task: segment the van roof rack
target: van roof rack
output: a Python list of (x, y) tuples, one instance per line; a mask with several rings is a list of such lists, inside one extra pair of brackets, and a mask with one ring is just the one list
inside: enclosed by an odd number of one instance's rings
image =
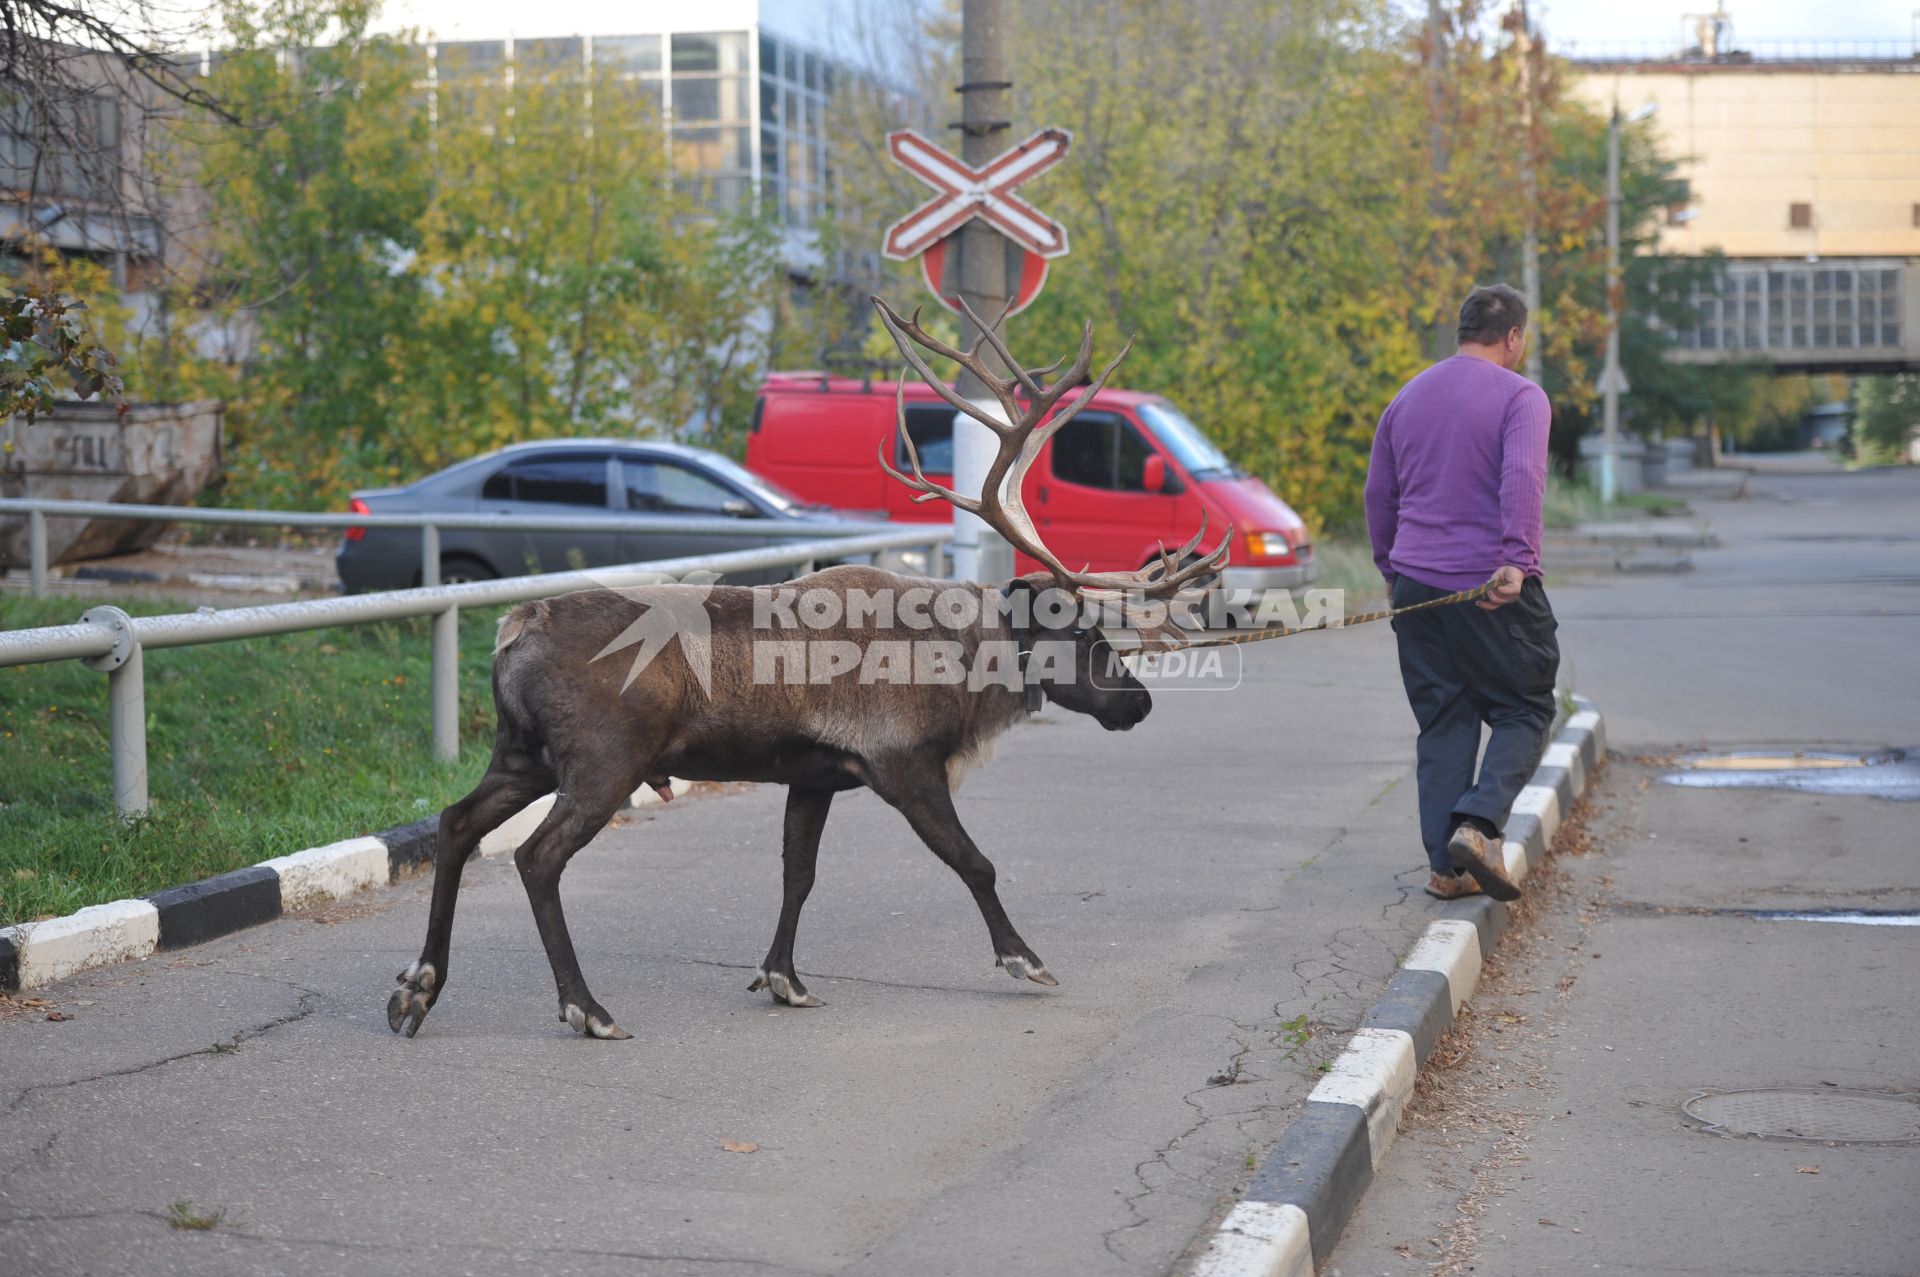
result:
[(856, 351), (842, 351), (828, 350), (822, 352), (819, 390), (824, 391), (829, 389), (831, 377), (836, 370), (861, 373), (863, 384), (863, 393), (872, 393), (875, 372), (891, 372), (895, 366), (892, 361), (865, 356)]

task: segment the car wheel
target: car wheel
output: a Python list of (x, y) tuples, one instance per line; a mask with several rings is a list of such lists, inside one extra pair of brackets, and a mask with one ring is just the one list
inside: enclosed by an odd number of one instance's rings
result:
[(449, 555), (441, 557), (440, 580), (442, 584), (449, 585), (497, 579), (499, 574), (488, 564), (474, 557), (463, 555)]

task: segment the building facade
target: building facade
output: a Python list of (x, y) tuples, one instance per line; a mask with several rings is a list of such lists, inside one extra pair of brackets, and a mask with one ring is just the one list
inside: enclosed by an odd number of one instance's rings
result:
[(1719, 286), (1699, 296), (1702, 323), (1679, 336), (1679, 360), (1757, 359), (1789, 371), (1889, 371), (1920, 365), (1920, 57), (1772, 57), (1707, 45), (1662, 60), (1586, 58), (1572, 63), (1572, 93), (1602, 113), (1658, 107), (1648, 124), (1663, 153), (1678, 160), (1690, 194), (1659, 229), (1658, 251), (1681, 256), (1717, 253), (1728, 258)]

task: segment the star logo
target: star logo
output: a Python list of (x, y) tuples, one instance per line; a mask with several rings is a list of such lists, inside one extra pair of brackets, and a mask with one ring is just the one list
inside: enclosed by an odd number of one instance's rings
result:
[(621, 690), (627, 690), (659, 653), (677, 640), (685, 660), (705, 695), (711, 698), (711, 619), (705, 604), (718, 575), (699, 571), (682, 580), (656, 574), (643, 574), (637, 582), (632, 574), (621, 574), (617, 583), (610, 581), (605, 587), (642, 606), (644, 610), (620, 633), (590, 659), (591, 664), (627, 648), (636, 648)]

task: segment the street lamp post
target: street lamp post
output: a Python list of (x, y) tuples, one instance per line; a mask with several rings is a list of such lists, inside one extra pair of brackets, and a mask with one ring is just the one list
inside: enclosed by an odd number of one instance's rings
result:
[[(1600, 477), (1601, 503), (1611, 505), (1617, 498), (1619, 427), (1619, 396), (1629, 389), (1619, 361), (1619, 328), (1622, 293), (1620, 259), (1620, 210), (1622, 201), (1620, 139), (1623, 117), (1616, 103), (1609, 120), (1607, 162), (1606, 265), (1606, 295), (1607, 335), (1605, 361), (1599, 388), (1603, 397), (1603, 435)], [(1649, 103), (1624, 118), (1629, 124), (1644, 120), (1656, 113), (1657, 104)]]

